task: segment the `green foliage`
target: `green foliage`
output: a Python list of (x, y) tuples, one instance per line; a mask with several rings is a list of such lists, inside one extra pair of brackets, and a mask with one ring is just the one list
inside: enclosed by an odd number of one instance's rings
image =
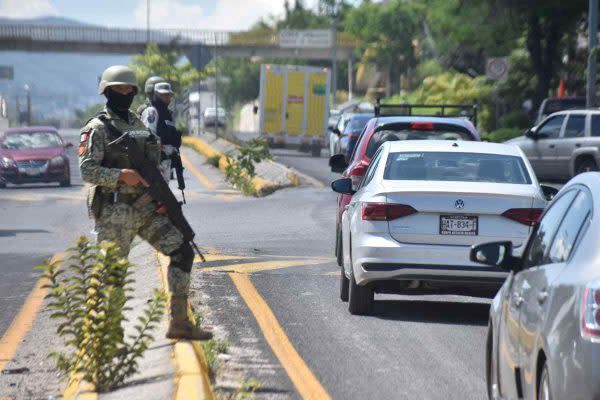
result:
[(515, 128), (524, 129), (530, 126), (530, 122), (527, 113), (521, 110), (516, 110), (507, 113), (502, 116), (498, 119), (498, 126), (501, 128)]
[(240, 377), (239, 382), (239, 386), (237, 390), (230, 393), (226, 393), (222, 391), (217, 391), (216, 396), (217, 400), (246, 400), (253, 399), (255, 392), (263, 386), (259, 382), (251, 378), (244, 379)]
[(86, 107), (82, 109), (75, 110), (76, 121), (74, 122), (76, 127), (83, 127), (87, 121), (99, 112), (103, 110), (104, 106), (104, 103), (96, 103), (98, 104), (93, 104)]
[(492, 132), (486, 135), (481, 138), (485, 141), (501, 143), (516, 137), (521, 136), (525, 133), (522, 129), (514, 128), (503, 128)]
[[(492, 87), (483, 77), (473, 78), (463, 74), (450, 72), (446, 72), (441, 74), (427, 77), (423, 81), (420, 87), (413, 92), (406, 95), (395, 96), (384, 99), (384, 102), (391, 103), (400, 103), (405, 102), (419, 104), (470, 104), (477, 101), (479, 107), (478, 112), (478, 117), (479, 125), (485, 130), (489, 130), (493, 124), (492, 116), (490, 111)], [(425, 109), (416, 111), (425, 114), (432, 111)]]
[(143, 95), (144, 82), (151, 76), (158, 75), (162, 77), (172, 84), (174, 92), (178, 93), (184, 88), (192, 84), (197, 82), (205, 76), (203, 73), (197, 70), (188, 62), (180, 64), (181, 54), (175, 50), (167, 51), (162, 50), (154, 43), (150, 43), (147, 48), (145, 54), (134, 55), (131, 65), (135, 73), (138, 80), (138, 85), (140, 89), (139, 94)]
[(166, 301), (166, 294), (156, 290), (153, 297), (135, 325), (136, 334), (129, 336), (130, 341), (126, 341), (122, 324), (127, 321), (124, 315), (127, 300), (131, 299), (130, 261), (119, 257), (118, 248), (114, 243), (103, 242), (99, 245), (92, 245), (86, 237), (80, 237), (75, 247), (69, 249), (70, 255), (66, 262), (66, 268), (60, 269), (59, 262), (47, 262), (38, 267), (43, 270), (43, 275), (47, 282), (44, 286), (48, 291), (50, 318), (58, 320), (57, 334), (63, 338), (67, 353), (54, 352), (50, 355), (56, 359), (57, 368), (72, 375), (80, 373), (83, 379), (93, 384), (97, 392), (105, 392), (122, 383), (138, 371), (138, 361), (154, 339), (151, 333), (158, 325), (162, 317)]
[(202, 343), (202, 345), (207, 364), (207, 366), (212, 373), (214, 373), (218, 365), (218, 354), (227, 354), (229, 351), (230, 342), (227, 340), (213, 339), (215, 338), (209, 340)]
[(243, 103), (256, 99), (259, 93), (260, 75), (260, 65), (247, 60), (242, 60), (227, 59), (218, 61), (219, 75), (227, 77), (222, 83), (219, 79), (219, 96), (220, 100), (226, 109), (231, 110), (236, 104)]
[(216, 154), (212, 156), (207, 158), (206, 160), (206, 164), (208, 164), (218, 168), (221, 157), (221, 155), (220, 154)]
[(245, 195), (256, 195), (252, 180), (255, 176), (255, 164), (268, 159), (272, 159), (266, 142), (261, 138), (256, 138), (250, 140), (245, 144), (238, 148), (238, 155), (234, 158), (230, 153), (226, 154), (227, 164), (225, 172), (227, 180), (240, 189)]

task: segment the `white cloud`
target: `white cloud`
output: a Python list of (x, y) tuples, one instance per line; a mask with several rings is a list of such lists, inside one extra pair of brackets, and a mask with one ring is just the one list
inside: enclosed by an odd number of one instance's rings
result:
[[(160, 28), (165, 29), (170, 28), (211, 30), (243, 30), (248, 28), (260, 19), (273, 15), (283, 15), (283, 0), (218, 0), (214, 13), (208, 14), (200, 5), (186, 4), (179, 0), (151, 0), (150, 21), (151, 28)], [(139, 0), (134, 12), (137, 27), (146, 27), (146, 0)]]
[(17, 18), (34, 18), (44, 16), (54, 16), (59, 14), (56, 8), (51, 3), (49, 0), (0, 0), (0, 17)]

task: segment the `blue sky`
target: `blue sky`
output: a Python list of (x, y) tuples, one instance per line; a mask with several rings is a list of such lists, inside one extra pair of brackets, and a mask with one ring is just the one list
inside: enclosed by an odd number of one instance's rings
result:
[[(262, 17), (267, 18), (271, 15), (282, 15), (284, 0), (150, 0), (151, 26), (158, 28), (185, 28), (231, 30), (239, 30), (246, 29)], [(74, 19), (89, 23), (108, 26), (144, 28), (146, 23), (146, 0), (103, 0), (99, 1), (81, 0), (0, 0), (0, 17), (23, 18), (31, 18), (49, 15), (60, 16)], [(307, 4), (312, 5), (316, 4), (318, 0), (307, 0)]]

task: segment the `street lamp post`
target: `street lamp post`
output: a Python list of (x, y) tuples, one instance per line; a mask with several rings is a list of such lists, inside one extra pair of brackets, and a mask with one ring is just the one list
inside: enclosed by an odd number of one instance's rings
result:
[(150, 42), (150, 0), (146, 0), (146, 40), (148, 46)]
[(587, 70), (586, 106), (588, 108), (593, 108), (596, 104), (596, 94), (597, 72), (597, 63), (596, 59), (597, 55), (598, 12), (598, 0), (589, 0), (588, 22), (589, 52)]

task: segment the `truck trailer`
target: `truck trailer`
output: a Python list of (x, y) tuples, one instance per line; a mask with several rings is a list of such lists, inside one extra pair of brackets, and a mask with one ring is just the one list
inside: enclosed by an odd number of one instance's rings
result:
[(259, 125), (260, 133), (271, 147), (297, 147), (301, 150), (310, 150), (315, 157), (320, 156), (321, 149), (324, 145), (324, 141), (329, 113), (330, 73), (329, 69), (316, 67), (263, 64), (261, 70), (259, 105)]

